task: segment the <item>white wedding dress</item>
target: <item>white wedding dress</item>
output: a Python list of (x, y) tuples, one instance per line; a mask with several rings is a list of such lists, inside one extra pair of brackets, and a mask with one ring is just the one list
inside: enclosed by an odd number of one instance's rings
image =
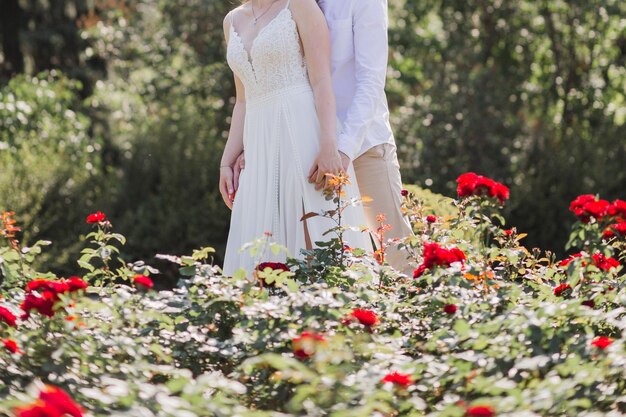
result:
[[(231, 11), (229, 41), (227, 47), (227, 62), (245, 86), (246, 108), (243, 137), (246, 167), (242, 172), (234, 201), (223, 270), (225, 275), (231, 275), (239, 268), (244, 268), (249, 273), (261, 262), (285, 262), (286, 253), (274, 254), (267, 248), (255, 254), (241, 248), (248, 243), (264, 237), (287, 248), (289, 257), (301, 257), (300, 250), (306, 248), (304, 224), (301, 219), (305, 213), (332, 210), (335, 204), (328, 200), (308, 182), (307, 176), (319, 151), (320, 128), (313, 95), (301, 49), (297, 28), (288, 4), (258, 32), (248, 52), (234, 25)], [(323, 234), (336, 224), (331, 220), (320, 216), (306, 219), (310, 242), (329, 241), (335, 234)], [(342, 224), (357, 227), (367, 225), (361, 204), (346, 208), (342, 217)], [(344, 237), (346, 245), (372, 250), (368, 232), (348, 231)], [(352, 184), (345, 189), (348, 198), (359, 197), (354, 171), (351, 166), (348, 172)]]

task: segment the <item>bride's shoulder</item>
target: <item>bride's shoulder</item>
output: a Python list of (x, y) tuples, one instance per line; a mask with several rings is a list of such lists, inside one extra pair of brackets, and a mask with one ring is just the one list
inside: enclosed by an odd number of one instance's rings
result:
[(288, 7), (293, 11), (298, 12), (303, 12), (301, 13), (306, 14), (313, 10), (318, 10), (319, 8), (317, 0), (287, 0)]
[(231, 23), (236, 14), (243, 12), (245, 12), (247, 3), (244, 3), (239, 6), (229, 11), (226, 15), (223, 22), (225, 27), (228, 27)]
[(317, 6), (317, 0), (287, 0), (290, 7), (309, 7), (314, 5)]

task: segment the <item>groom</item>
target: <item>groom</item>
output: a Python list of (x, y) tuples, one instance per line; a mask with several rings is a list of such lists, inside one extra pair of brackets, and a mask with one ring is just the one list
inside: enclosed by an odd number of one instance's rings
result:
[[(393, 228), (384, 235), (387, 239), (408, 237), (413, 233), (410, 226), (400, 209), (402, 185), (394, 138), (389, 121), (389, 113), (384, 89), (386, 77), (388, 53), (387, 24), (387, 0), (317, 0), (326, 18), (331, 33), (332, 67), (333, 86), (336, 99), (337, 115), (343, 127), (338, 137), (338, 146), (345, 171), (352, 160), (361, 195), (369, 197), (373, 200), (363, 203), (369, 229), (375, 232), (378, 226), (377, 215), (382, 213)], [(410, 273), (411, 269), (407, 263), (406, 252), (391, 248), (387, 252), (386, 261), (401, 272)], [(235, 164), (235, 190), (237, 187), (238, 177), (243, 158), (241, 156)], [(310, 183), (316, 182), (316, 167), (312, 167)], [(316, 188), (321, 189), (323, 183), (317, 183)]]
[[(388, 54), (387, 21), (387, 0), (317, 0), (326, 18), (331, 34), (332, 68), (333, 85), (337, 107), (337, 115), (342, 124), (342, 130), (338, 137), (338, 146), (345, 171), (352, 160), (361, 195), (369, 197), (373, 200), (363, 204), (369, 229), (375, 231), (378, 226), (376, 219), (378, 214), (383, 213), (392, 229), (385, 234), (387, 238), (403, 238), (413, 234), (410, 225), (400, 211), (402, 185), (394, 138), (389, 121), (389, 112), (384, 88), (386, 79)], [(406, 258), (406, 252), (391, 248), (387, 251), (387, 261), (395, 268), (402, 272), (410, 271)]]

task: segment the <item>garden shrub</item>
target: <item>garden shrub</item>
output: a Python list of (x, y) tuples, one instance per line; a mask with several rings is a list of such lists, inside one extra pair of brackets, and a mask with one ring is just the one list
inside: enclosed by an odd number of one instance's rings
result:
[(80, 231), (73, 219), (82, 217), (89, 211), (100, 190), (101, 178), (99, 174), (100, 166), (99, 143), (93, 140), (89, 132), (91, 123), (78, 96), (79, 83), (54, 70), (34, 77), (20, 76), (14, 77), (7, 85), (0, 88), (0, 210), (18, 212), (21, 224), (25, 225), (23, 239), (31, 243), (41, 239), (54, 241), (54, 247), (37, 259), (39, 263), (54, 268), (67, 264), (72, 250), (76, 251), (78, 242), (75, 237)]
[[(181, 277), (175, 289), (156, 291), (159, 272), (143, 263), (126, 264), (120, 259), (125, 238), (115, 234), (105, 214), (95, 213), (86, 220), (94, 227), (80, 262), (88, 288), (80, 278), (35, 280), (4, 290), (0, 302), (0, 334), (5, 347), (0, 350), (0, 411), (6, 413), (34, 402), (37, 396), (59, 387), (93, 415), (286, 416), (507, 416), (620, 415), (626, 414), (625, 376), (626, 293), (623, 268), (626, 234), (614, 225), (624, 223), (626, 203), (620, 200), (605, 202), (594, 196), (582, 196), (571, 204), (572, 216), (580, 217), (569, 244), (578, 251), (563, 260), (542, 251), (530, 251), (520, 244), (525, 235), (503, 227), (498, 211), (508, 198), (501, 185), (473, 175), (459, 179), (460, 200), (452, 200), (452, 214), (434, 215), (409, 192), (404, 204), (417, 235), (403, 243), (416, 270), (413, 277), (402, 276), (371, 253), (335, 244), (338, 237), (310, 253), (318, 262), (289, 260), (288, 265), (266, 264), (255, 271), (239, 271), (232, 277), (222, 276), (209, 247), (200, 249), (187, 256), (158, 255), (179, 268)], [(15, 237), (8, 237), (7, 229), (15, 231), (16, 223), (5, 222), (2, 231), (6, 242), (3, 251), (15, 251)], [(327, 259), (333, 264), (320, 268), (318, 259)]]

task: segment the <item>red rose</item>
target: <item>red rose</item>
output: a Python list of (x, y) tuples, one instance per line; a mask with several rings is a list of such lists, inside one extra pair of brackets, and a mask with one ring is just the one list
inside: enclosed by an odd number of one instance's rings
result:
[(584, 223), (589, 222), (591, 218), (595, 218), (596, 220), (600, 220), (609, 213), (611, 205), (607, 200), (597, 200), (595, 196), (588, 194), (578, 196), (570, 205), (570, 210)]
[(277, 262), (263, 262), (258, 265), (256, 269), (260, 271), (262, 271), (267, 268), (269, 268), (273, 270), (290, 271), (289, 267), (286, 264)]
[(619, 217), (625, 219), (626, 219), (626, 201), (621, 200), (617, 199), (617, 200), (613, 201), (610, 206), (608, 210), (608, 215), (615, 217)]
[(458, 262), (462, 263), (466, 260), (464, 253), (457, 248), (447, 249), (442, 248), (436, 243), (426, 243), (424, 247), (424, 263), (428, 269), (434, 266), (450, 266), (451, 263)]
[(446, 314), (451, 315), (455, 314), (457, 311), (457, 306), (453, 304), (446, 304), (443, 309)]
[(472, 172), (468, 172), (459, 176), (457, 179), (457, 193), (459, 197), (480, 196), (486, 195), (490, 197), (497, 198), (502, 205), (505, 201), (509, 199), (509, 188), (502, 184), (491, 179), (490, 178), (478, 175)]
[(16, 417), (59, 417), (68, 415), (72, 417), (83, 417), (83, 411), (79, 405), (75, 403), (69, 395), (59, 388), (48, 385), (40, 392), (39, 400), (25, 407), (15, 408)]
[(597, 201), (589, 202), (584, 206), (584, 210), (590, 215), (598, 220), (605, 216), (608, 212), (610, 205), (609, 201), (603, 200), (599, 200)]
[(429, 223), (435, 223), (437, 221), (437, 217), (434, 215), (429, 215), (426, 217), (426, 221)]
[(465, 255), (460, 249), (456, 248), (452, 248), (448, 250), (448, 252), (444, 254), (444, 260), (445, 258), (444, 264), (450, 265), (451, 264), (457, 262), (463, 263), (466, 259)]
[(601, 253), (597, 253), (592, 256), (595, 266), (599, 269), (604, 271), (608, 271), (613, 268), (618, 267), (620, 264), (617, 259), (611, 257), (607, 257)]
[(423, 274), (427, 269), (431, 269), (437, 266), (449, 267), (452, 263), (459, 262), (463, 264), (466, 259), (465, 254), (460, 249), (456, 248), (446, 249), (441, 247), (436, 243), (425, 243), (424, 248), (424, 259), (422, 263), (414, 272), (413, 277), (417, 278)]
[(384, 376), (381, 381), (383, 383), (392, 383), (399, 386), (403, 387), (407, 387), (413, 383), (413, 377), (409, 374), (400, 373), (396, 372), (392, 372)]
[(64, 390), (53, 386), (47, 385), (40, 393), (39, 397), (43, 402), (52, 406), (58, 410), (62, 415), (66, 414), (75, 417), (82, 417), (83, 413), (80, 406), (74, 402), (70, 396)]
[(153, 288), (154, 284), (152, 280), (148, 277), (144, 275), (135, 275), (133, 279), (134, 285), (141, 289), (148, 290), (152, 288)]
[(356, 318), (362, 325), (369, 327), (376, 325), (379, 321), (379, 319), (375, 312), (370, 310), (364, 309), (355, 308), (351, 313), (352, 317)]
[(102, 222), (106, 220), (106, 215), (99, 211), (98, 212), (88, 215), (86, 219), (86, 222), (90, 224)]
[(571, 291), (571, 287), (569, 284), (563, 283), (556, 287), (553, 292), (555, 296), (559, 297), (563, 295), (564, 296), (568, 296)]
[(498, 199), (501, 204), (504, 204), (504, 201), (508, 200), (510, 196), (509, 188), (500, 183), (494, 181), (489, 191), (489, 195)]
[(87, 284), (79, 277), (72, 277), (66, 280), (58, 280), (56, 281), (44, 279), (35, 279), (26, 284), (26, 296), (20, 307), (25, 313), (21, 318), (28, 318), (31, 310), (37, 310), (40, 314), (51, 317), (55, 314), (54, 306), (60, 299), (59, 294), (72, 293), (87, 288)]
[(28, 318), (31, 310), (35, 310), (41, 314), (49, 317), (53, 317), (55, 313), (54, 308), (55, 303), (59, 300), (57, 294), (49, 291), (45, 291), (39, 296), (33, 293), (27, 293), (24, 300), (20, 306), (20, 308), (26, 313), (21, 317), (24, 319)]
[(62, 417), (61, 413), (53, 407), (53, 406), (41, 403), (34, 403), (24, 407), (19, 407), (14, 410), (16, 417)]
[(504, 231), (504, 232), (506, 236), (510, 236), (513, 235), (513, 229), (507, 229), (505, 230)]
[(16, 320), (17, 318), (11, 311), (4, 307), (0, 306), (0, 322), (5, 322), (8, 326), (12, 327), (16, 327)]
[(409, 194), (408, 190), (404, 189), (401, 190), (401, 195), (404, 197), (408, 195)]
[(581, 217), (584, 212), (584, 206), (587, 204), (596, 200), (596, 196), (589, 194), (584, 195), (580, 195), (570, 203), (569, 210), (573, 212), (577, 217)]
[(312, 332), (304, 331), (306, 332), (302, 332), (300, 336), (292, 339), (293, 349), (295, 356), (301, 359), (305, 359), (311, 357), (316, 353), (318, 345), (326, 343), (326, 339), (322, 335)]
[[(263, 271), (268, 268), (274, 271), (290, 271), (289, 267), (286, 264), (278, 262), (263, 262), (258, 265), (256, 269), (258, 271)], [(267, 283), (264, 278), (258, 277), (264, 286), (271, 287), (275, 287), (275, 282)]]
[[(618, 260), (611, 257), (607, 257), (601, 253), (597, 253), (592, 256), (593, 265), (599, 269), (607, 272), (611, 269), (619, 266), (620, 264)], [(559, 262), (558, 267), (564, 267), (570, 264), (573, 260), (584, 257), (584, 253), (582, 252), (571, 255), (567, 258)], [(588, 262), (584, 261), (580, 264), (583, 266), (586, 266)]]
[(459, 197), (467, 197), (473, 195), (474, 192), (477, 186), (478, 175), (472, 172), (468, 172), (459, 176), (456, 181), (457, 181), (457, 193)]
[(560, 267), (564, 267), (568, 265), (574, 260), (583, 256), (583, 253), (581, 252), (570, 255), (568, 258), (567, 258), (559, 262), (558, 266)]
[(425, 265), (423, 264), (421, 264), (418, 268), (414, 270), (413, 274), (413, 278), (419, 278), (427, 269)]
[(586, 300), (581, 303), (581, 305), (594, 309), (592, 308), (595, 308), (595, 304), (594, 300)]
[(475, 406), (467, 407), (465, 415), (467, 417), (493, 417), (496, 415), (495, 410), (493, 407), (485, 405), (477, 405)]
[(67, 279), (66, 282), (68, 289), (69, 292), (73, 292), (86, 289), (89, 285), (83, 280), (80, 277), (74, 276)]
[(613, 343), (613, 339), (603, 336), (601, 336), (596, 338), (590, 343), (594, 346), (598, 348), (603, 350), (605, 349)]
[(61, 293), (65, 293), (69, 288), (64, 281), (55, 281), (44, 279), (36, 279), (27, 283), (26, 290), (27, 292), (40, 291), (38, 292), (48, 291), (55, 294)]
[(611, 225), (607, 227), (603, 234), (603, 238), (607, 239), (613, 237), (617, 235), (622, 236), (626, 236), (626, 221), (625, 221), (620, 218), (617, 223), (611, 224)]
[(22, 350), (20, 349), (15, 341), (11, 339), (5, 339), (7, 340), (3, 340), (3, 342), (5, 349), (6, 349), (12, 353), (22, 353)]

